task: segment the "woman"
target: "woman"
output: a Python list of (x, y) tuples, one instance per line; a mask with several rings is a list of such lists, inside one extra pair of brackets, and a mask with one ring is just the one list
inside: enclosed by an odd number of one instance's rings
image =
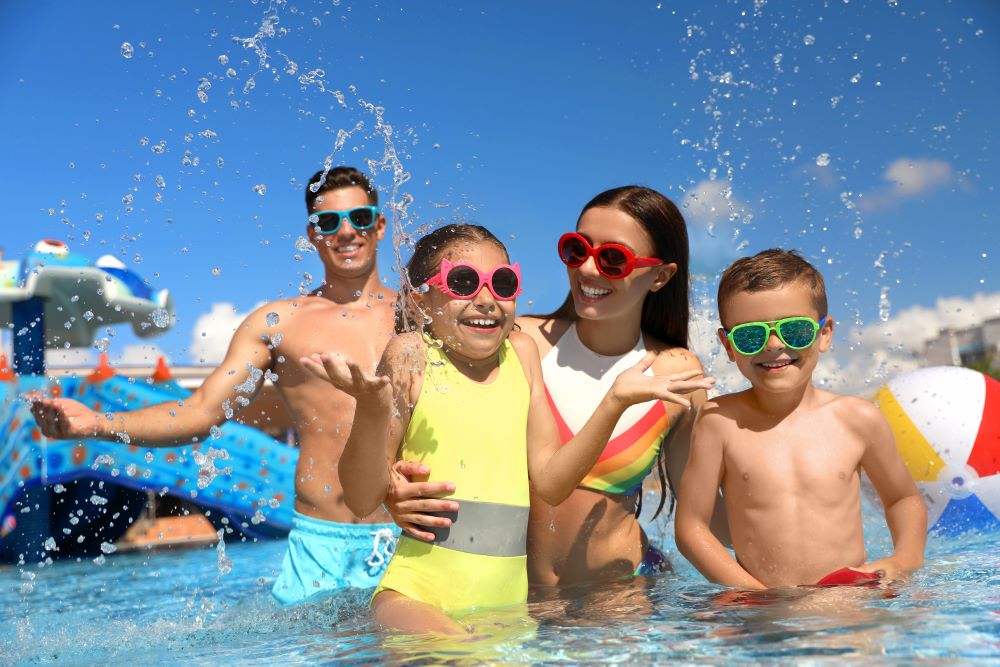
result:
[[(558, 254), (566, 265), (571, 290), (562, 306), (550, 315), (520, 317), (517, 324), (538, 344), (547, 394), (565, 443), (587, 419), (618, 373), (650, 350), (660, 352), (651, 371), (661, 376), (702, 368), (696, 357), (686, 349), (689, 313), (688, 244), (684, 219), (672, 201), (652, 189), (627, 185), (600, 193), (583, 208), (575, 231), (562, 235)], [(528, 579), (535, 585), (577, 584), (659, 572), (667, 566), (664, 557), (649, 543), (637, 520), (643, 480), (654, 467), (660, 469), (662, 508), (667, 492), (662, 486), (667, 471), (675, 489), (687, 457), (688, 439), (693, 414), (676, 405), (656, 401), (630, 408), (621, 419), (597, 465), (564, 503), (554, 508), (533, 494), (528, 535)], [(407, 484), (403, 475), (419, 474), (420, 467), (411, 463), (398, 466), (391, 510), (402, 528), (426, 539), (434, 538), (424, 527), (445, 528), (451, 519), (424, 513), (454, 510), (457, 504), (427, 497), (448, 491), (441, 485)], [(706, 399), (704, 390), (689, 396), (695, 409)]]

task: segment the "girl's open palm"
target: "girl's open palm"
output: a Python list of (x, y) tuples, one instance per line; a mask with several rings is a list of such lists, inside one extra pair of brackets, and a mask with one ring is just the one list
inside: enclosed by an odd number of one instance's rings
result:
[(372, 373), (365, 373), (356, 362), (350, 360), (339, 354), (324, 353), (303, 357), (301, 361), (306, 369), (315, 376), (328, 382), (338, 389), (358, 399), (364, 397), (371, 397), (383, 393), (391, 399), (390, 379), (386, 376), (379, 376)]
[(634, 366), (622, 372), (615, 380), (611, 390), (615, 398), (629, 405), (645, 402), (656, 399), (674, 403), (690, 409), (691, 403), (684, 395), (698, 390), (711, 388), (715, 382), (714, 378), (704, 376), (700, 369), (693, 369), (669, 375), (647, 375), (646, 371), (650, 368), (657, 357), (657, 353), (650, 351)]

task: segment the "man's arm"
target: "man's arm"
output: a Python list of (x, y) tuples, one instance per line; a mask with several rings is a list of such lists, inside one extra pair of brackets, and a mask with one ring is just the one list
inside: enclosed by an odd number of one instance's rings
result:
[(886, 520), (892, 536), (895, 550), (891, 556), (868, 563), (855, 569), (868, 572), (883, 571), (883, 579), (894, 579), (899, 574), (919, 569), (923, 565), (927, 528), (927, 512), (925, 504), (903, 461), (896, 448), (892, 431), (888, 423), (875, 406), (858, 398), (857, 405), (852, 405), (852, 413), (858, 417), (854, 423), (867, 440), (861, 465), (879, 494), (884, 507)]
[(108, 440), (127, 437), (129, 443), (150, 446), (176, 446), (190, 443), (193, 437), (207, 434), (211, 428), (222, 424), (246, 406), (258, 392), (264, 381), (264, 373), (272, 366), (272, 351), (262, 335), (266, 330), (265, 315), (275, 308), (272, 303), (253, 312), (241, 323), (234, 335), (224, 360), (188, 398), (170, 401), (133, 411), (105, 414), (94, 411), (71, 399), (35, 398), (32, 403), (32, 413), (45, 436), (58, 439), (74, 439), (91, 438)]
[(697, 416), (692, 431), (689, 458), (680, 485), (675, 523), (675, 539), (680, 552), (710, 581), (724, 585), (753, 589), (765, 589), (764, 585), (741, 567), (710, 529), (710, 523), (724, 471), (723, 447), (725, 422), (714, 404), (708, 403)]

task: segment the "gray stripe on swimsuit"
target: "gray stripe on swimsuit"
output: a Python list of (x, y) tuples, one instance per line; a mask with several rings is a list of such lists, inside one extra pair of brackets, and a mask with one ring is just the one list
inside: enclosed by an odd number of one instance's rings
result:
[(529, 507), (456, 499), (460, 506), (459, 512), (429, 512), (428, 514), (452, 519), (451, 527), (421, 527), (436, 535), (433, 544), (462, 552), (488, 556), (513, 557), (526, 555), (526, 538)]

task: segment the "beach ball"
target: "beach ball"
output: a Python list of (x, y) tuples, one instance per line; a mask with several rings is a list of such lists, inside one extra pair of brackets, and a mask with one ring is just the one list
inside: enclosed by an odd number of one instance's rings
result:
[(961, 367), (930, 367), (903, 374), (882, 387), (873, 398), (892, 428), (898, 450), (925, 500), (928, 510), (928, 528), (931, 533), (951, 536), (970, 531), (982, 532), (1000, 529), (1000, 382), (981, 373)]

